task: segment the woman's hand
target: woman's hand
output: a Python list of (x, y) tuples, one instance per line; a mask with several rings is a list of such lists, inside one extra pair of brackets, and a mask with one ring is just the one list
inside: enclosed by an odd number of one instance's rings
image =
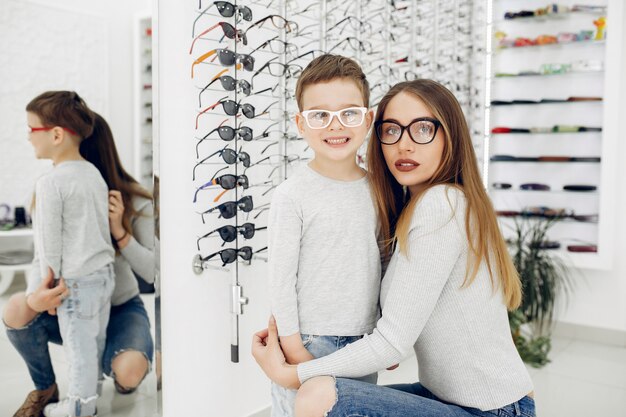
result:
[(53, 287), (53, 279), (54, 275), (52, 269), (48, 267), (48, 273), (39, 286), (33, 293), (27, 296), (26, 301), (27, 305), (33, 310), (39, 313), (45, 311), (52, 315), (56, 315), (56, 308), (60, 306), (64, 299), (69, 296), (69, 291), (65, 285), (65, 281), (61, 278), (57, 286)]
[(270, 317), (268, 328), (258, 332), (253, 336), (252, 349), (252, 354), (255, 359), (266, 375), (273, 381), (286, 388), (293, 389), (297, 389), (301, 386), (297, 373), (297, 367), (286, 363), (285, 357), (280, 347), (276, 325), (274, 318)]
[(116, 241), (121, 250), (128, 242), (128, 233), (124, 228), (122, 222), (125, 208), (122, 197), (121, 192), (117, 190), (109, 190), (109, 222), (111, 234)]

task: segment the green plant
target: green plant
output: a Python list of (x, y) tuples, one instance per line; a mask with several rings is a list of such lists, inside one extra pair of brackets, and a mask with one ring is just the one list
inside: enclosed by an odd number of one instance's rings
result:
[(515, 229), (514, 238), (508, 241), (513, 261), (521, 279), (523, 295), (522, 302), (518, 309), (509, 313), (509, 321), (514, 341), (522, 359), (533, 367), (542, 367), (549, 362), (548, 355), (551, 348), (550, 336), (553, 325), (553, 320), (560, 297), (564, 296), (566, 300), (572, 289), (572, 282), (569, 271), (562, 258), (549, 249), (545, 249), (544, 243), (548, 241), (547, 236), (549, 230), (554, 224), (562, 219), (559, 215), (546, 218), (524, 218), (515, 221)]

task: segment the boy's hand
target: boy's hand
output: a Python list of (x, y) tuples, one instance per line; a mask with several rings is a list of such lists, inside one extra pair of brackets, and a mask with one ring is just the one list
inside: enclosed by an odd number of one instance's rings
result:
[(54, 275), (52, 269), (48, 267), (48, 274), (43, 279), (38, 288), (31, 294), (26, 299), (28, 306), (33, 310), (37, 312), (42, 312), (47, 310), (49, 314), (54, 315), (56, 314), (56, 308), (60, 306), (64, 299), (69, 295), (69, 291), (65, 285), (65, 281), (61, 278), (57, 286), (53, 287)]
[(302, 342), (301, 335), (299, 332), (293, 335), (280, 337), (280, 344), (288, 364), (294, 365), (314, 359), (313, 355), (305, 348)]

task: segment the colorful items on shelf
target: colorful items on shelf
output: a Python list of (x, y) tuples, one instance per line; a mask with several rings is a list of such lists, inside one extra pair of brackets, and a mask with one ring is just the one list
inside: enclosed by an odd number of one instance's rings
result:
[(606, 23), (603, 17), (593, 22), (598, 27), (595, 38), (593, 30), (581, 30), (577, 33), (573, 32), (561, 32), (556, 35), (543, 34), (533, 39), (525, 37), (508, 38), (505, 32), (501, 31), (497, 31), (494, 35), (498, 43), (498, 47), (502, 49), (508, 48), (534, 46), (553, 44), (561, 44), (577, 42), (592, 41), (600, 41), (606, 39), (606, 33), (605, 31)]
[(603, 128), (599, 127), (576, 126), (564, 125), (555, 125), (551, 127), (542, 127), (520, 128), (498, 126), (491, 129), (491, 134), (524, 133), (528, 134), (533, 133), (567, 133), (590, 132), (601, 132)]
[(601, 13), (606, 13), (606, 6), (582, 5), (575, 5), (571, 7), (554, 3), (547, 6), (533, 10), (523, 10), (516, 12), (505, 12), (504, 19), (508, 20), (524, 18), (531, 18), (547, 16), (550, 17), (556, 17), (567, 13), (576, 12)]
[(593, 22), (597, 29), (596, 34), (594, 38), (595, 41), (604, 40), (606, 37), (606, 31), (605, 33), (606, 25), (606, 19), (605, 17), (601, 17), (599, 18)]

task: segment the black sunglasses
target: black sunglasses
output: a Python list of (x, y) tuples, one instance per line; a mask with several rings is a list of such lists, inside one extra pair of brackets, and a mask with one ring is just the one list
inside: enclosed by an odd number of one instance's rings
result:
[[(197, 203), (197, 196), (200, 191), (208, 188), (212, 186), (217, 185), (221, 186), (225, 190), (235, 189), (238, 185), (245, 189), (249, 188), (249, 180), (246, 174), (241, 175), (225, 174), (221, 176), (216, 178), (215, 176), (209, 181), (199, 187), (195, 191), (194, 196), (193, 203)], [(217, 172), (227, 168), (228, 167), (224, 167)]]
[(242, 235), (246, 239), (250, 239), (254, 237), (256, 231), (261, 230), (267, 229), (267, 227), (257, 227), (252, 223), (245, 223), (240, 226), (226, 225), (218, 228), (208, 233), (197, 239), (197, 247), (200, 251), (199, 241), (203, 239), (209, 237), (216, 232), (217, 232), (222, 240), (226, 243), (233, 242), (236, 238), (238, 233)]
[(214, 257), (219, 255), (222, 261), (222, 266), (235, 262), (238, 256), (247, 261), (250, 261), (252, 258), (252, 248), (249, 246), (244, 246), (244, 247), (237, 249), (230, 248), (221, 250), (210, 255), (202, 259), (202, 261), (208, 261)]
[(398, 142), (401, 138), (405, 130), (407, 130), (412, 141), (418, 144), (427, 144), (433, 141), (441, 124), (441, 122), (436, 119), (428, 117), (421, 117), (414, 120), (405, 127), (394, 120), (384, 120), (375, 122), (375, 129), (377, 137), (382, 144), (387, 145), (392, 145)]
[(237, 137), (242, 140), (248, 142), (253, 140), (253, 131), (250, 127), (244, 126), (236, 129), (229, 126), (218, 126), (212, 130), (203, 137), (199, 139), (196, 145), (196, 156), (199, 157), (199, 144), (205, 140), (214, 139), (208, 137), (215, 132), (217, 132), (221, 140), (229, 142)]
[(237, 161), (241, 162), (245, 168), (250, 167), (251, 163), (250, 155), (246, 152), (241, 151), (237, 153), (235, 150), (227, 148), (223, 148), (204, 158), (195, 165), (193, 169), (193, 179), (195, 182), (195, 171), (198, 166), (204, 163), (211, 158), (216, 155), (221, 156), (225, 163), (231, 165), (237, 163)]
[[(226, 1), (214, 1), (213, 3), (199, 13), (199, 14), (194, 21), (192, 27), (192, 37), (195, 37), (195, 27), (196, 23), (202, 15), (206, 14), (211, 7), (216, 6), (220, 15), (224, 17), (232, 17), (237, 11), (237, 18), (241, 17), (242, 18), (247, 21), (252, 21), (252, 12), (250, 8), (246, 6), (238, 6)], [(199, 5), (199, 9), (202, 8), (200, 0)]]
[(203, 224), (205, 223), (204, 216), (205, 215), (213, 212), (218, 209), (222, 218), (228, 219), (232, 218), (236, 216), (236, 212), (238, 208), (244, 212), (248, 212), (252, 211), (254, 207), (252, 197), (250, 196), (243, 196), (240, 200), (236, 201), (231, 201), (223, 203), (217, 206), (200, 213), (201, 215)]
[(238, 80), (228, 75), (224, 75), (215, 78), (209, 82), (206, 86), (202, 88), (198, 95), (199, 103), (199, 107), (202, 107), (201, 100), (201, 94), (205, 91), (214, 83), (219, 80), (224, 90), (229, 91), (234, 91), (241, 92), (248, 97), (251, 93), (251, 85), (248, 81), (244, 80)]

